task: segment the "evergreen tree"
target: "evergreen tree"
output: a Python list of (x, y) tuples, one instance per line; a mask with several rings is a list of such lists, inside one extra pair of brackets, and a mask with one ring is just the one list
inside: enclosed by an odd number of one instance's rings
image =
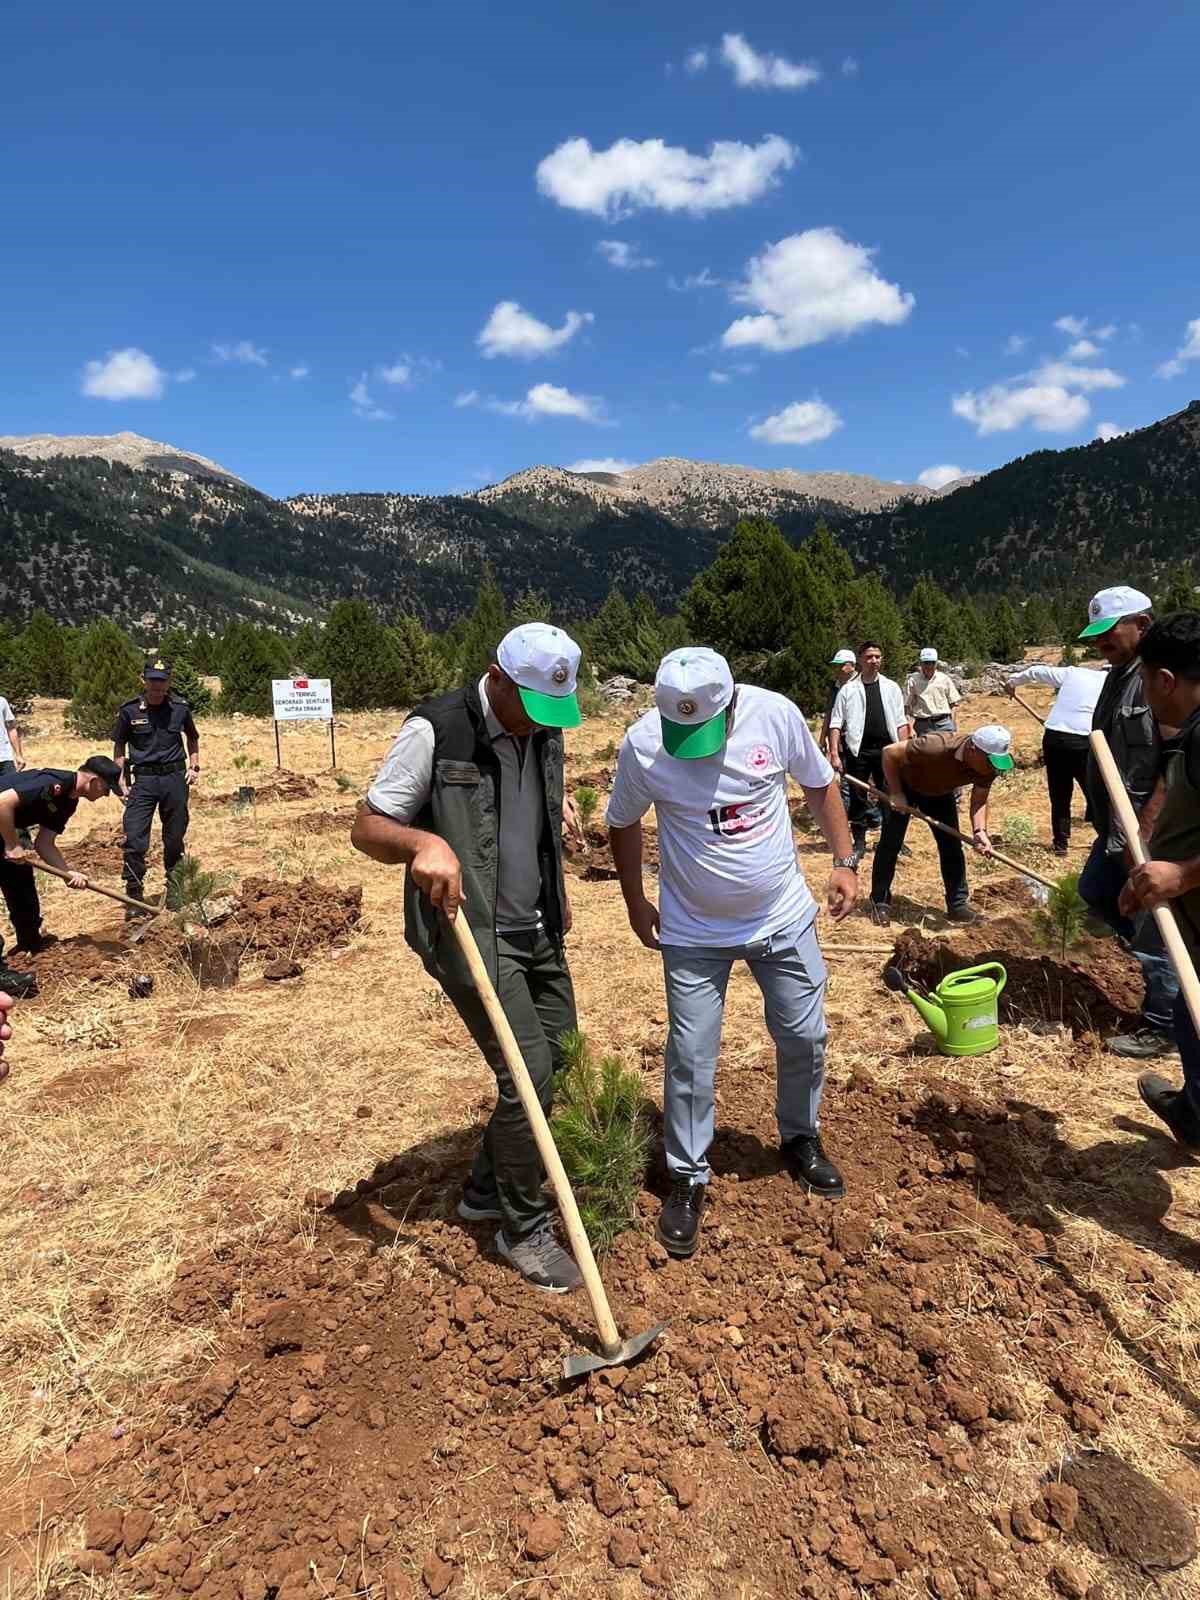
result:
[(770, 670), (770, 663), (786, 651), (801, 607), (803, 576), (797, 552), (787, 543), (777, 526), (762, 518), (738, 522), (730, 539), (720, 549), (711, 565), (694, 579), (681, 604), (681, 614), (692, 638), (726, 655), (732, 663), (758, 659), (763, 670)]
[(27, 716), (31, 712), (36, 688), (35, 677), (21, 638), (8, 629), (4, 637), (0, 641), (0, 695), (7, 699), (14, 713), (19, 717)]
[(140, 691), (144, 660), (123, 632), (111, 620), (103, 619), (84, 631), (79, 650), (75, 689), (66, 714), (66, 722), (85, 738), (103, 738), (110, 735), (118, 707)]
[(474, 609), (466, 623), (455, 659), (454, 681), (461, 686), (479, 680), (494, 657), (494, 652), (509, 627), (507, 607), (490, 564), (484, 564)]
[(509, 626), (517, 626), (524, 623), (538, 621), (548, 623), (551, 619), (551, 603), (549, 597), (544, 590), (528, 588), (518, 595), (513, 603)]
[(1041, 595), (1034, 595), (1027, 600), (1022, 608), (1021, 623), (1024, 643), (1028, 645), (1045, 645), (1054, 641), (1057, 635), (1057, 626), (1052, 608), (1047, 600)]
[(1023, 628), (1011, 603), (1006, 597), (1001, 597), (992, 606), (989, 618), (989, 631), (988, 642), (991, 655), (996, 661), (1010, 664), (1023, 659)]
[(967, 662), (982, 662), (989, 652), (987, 624), (977, 605), (969, 598), (956, 603), (954, 616), (957, 647), (956, 652)]
[(1176, 567), (1169, 572), (1156, 603), (1156, 612), (1160, 615), (1186, 610), (1200, 610), (1200, 592), (1196, 588), (1195, 573), (1184, 563)]
[(293, 677), (304, 676), (319, 676), (318, 668), (321, 660), (323, 633), (321, 626), (308, 621), (285, 641), (288, 658), (288, 669)]
[(212, 714), (215, 708), (215, 696), (196, 669), (187, 654), (164, 657), (172, 663), (171, 692), (188, 703), (194, 718), (204, 717)]
[(73, 687), (70, 654), (70, 634), (42, 610), (36, 610), (21, 637), (22, 648), (38, 694), (55, 697), (70, 696)]
[(622, 592), (614, 586), (607, 596), (588, 631), (589, 657), (601, 679), (616, 676), (638, 676), (633, 659), (635, 648), (635, 627), (633, 611)]
[(228, 627), (222, 639), (220, 673), (222, 684), (219, 706), (223, 715), (237, 712), (270, 717), (273, 708), (271, 680), (287, 675), (287, 654), (278, 635), (245, 622), (235, 622)]
[(433, 640), (415, 617), (403, 613), (398, 618), (392, 630), (399, 665), (400, 691), (398, 704), (408, 706), (415, 704), (436, 692), (443, 681), (443, 668), (435, 649)]
[(364, 601), (348, 600), (334, 605), (325, 627), (320, 654), (320, 675), (331, 679), (336, 704), (340, 709), (352, 710), (401, 704), (405, 698), (399, 652), (395, 635), (385, 627)]
[(918, 648), (932, 646), (938, 649), (942, 659), (953, 660), (960, 655), (960, 629), (957, 618), (953, 617), (953, 603), (936, 582), (928, 577), (923, 577), (915, 584), (904, 609), (908, 633)]
[(912, 646), (898, 605), (877, 574), (869, 573), (855, 580), (847, 589), (843, 631), (855, 651), (867, 640), (874, 640), (882, 650), (884, 675), (900, 680), (905, 676), (912, 653)]

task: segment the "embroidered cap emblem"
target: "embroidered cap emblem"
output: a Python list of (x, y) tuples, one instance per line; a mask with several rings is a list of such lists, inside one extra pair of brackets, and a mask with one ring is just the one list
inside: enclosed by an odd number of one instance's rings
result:
[(555, 667), (551, 675), (554, 682), (561, 685), (567, 681), (568, 677), (568, 671), (565, 666), (561, 665)]
[(1091, 615), (1095, 618), (1100, 614), (1101, 608), (1101, 603), (1097, 600), (1093, 600), (1090, 607)]
[(695, 700), (688, 698), (683, 698), (678, 701), (677, 706), (677, 710), (680, 715), (686, 717), (694, 715), (698, 709)]

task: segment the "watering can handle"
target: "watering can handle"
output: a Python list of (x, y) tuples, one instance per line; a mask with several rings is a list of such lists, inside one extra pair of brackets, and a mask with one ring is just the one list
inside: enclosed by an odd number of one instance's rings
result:
[(964, 969), (960, 969), (949, 976), (956, 978), (965, 978), (971, 976), (989, 973), (995, 973), (999, 975), (997, 986), (997, 996), (1001, 993), (1007, 984), (1007, 971), (1000, 962), (990, 962)]

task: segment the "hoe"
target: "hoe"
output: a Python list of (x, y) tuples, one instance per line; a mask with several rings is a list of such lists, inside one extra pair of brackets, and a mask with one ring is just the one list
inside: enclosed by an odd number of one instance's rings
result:
[(580, 1352), (563, 1357), (563, 1374), (569, 1380), (599, 1369), (629, 1363), (646, 1350), (666, 1327), (665, 1321), (623, 1340), (618, 1332), (568, 1178), (518, 1044), (494, 988), (465, 915), (460, 913), (453, 921), (454, 931), (516, 1086), (561, 1213), (573, 1255), (579, 1267), (598, 1331), (601, 1349), (599, 1354)]

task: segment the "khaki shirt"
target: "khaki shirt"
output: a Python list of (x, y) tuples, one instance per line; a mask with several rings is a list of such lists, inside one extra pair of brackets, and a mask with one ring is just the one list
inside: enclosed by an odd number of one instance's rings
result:
[(949, 715), (962, 698), (951, 677), (939, 668), (928, 680), (919, 670), (911, 674), (906, 682), (905, 703), (907, 712), (911, 718), (929, 718)]
[(964, 753), (970, 735), (934, 733), (911, 738), (905, 743), (900, 765), (903, 781), (915, 793), (932, 797), (949, 794), (964, 786), (990, 787), (997, 773), (992, 769), (992, 777), (980, 776), (965, 762)]

